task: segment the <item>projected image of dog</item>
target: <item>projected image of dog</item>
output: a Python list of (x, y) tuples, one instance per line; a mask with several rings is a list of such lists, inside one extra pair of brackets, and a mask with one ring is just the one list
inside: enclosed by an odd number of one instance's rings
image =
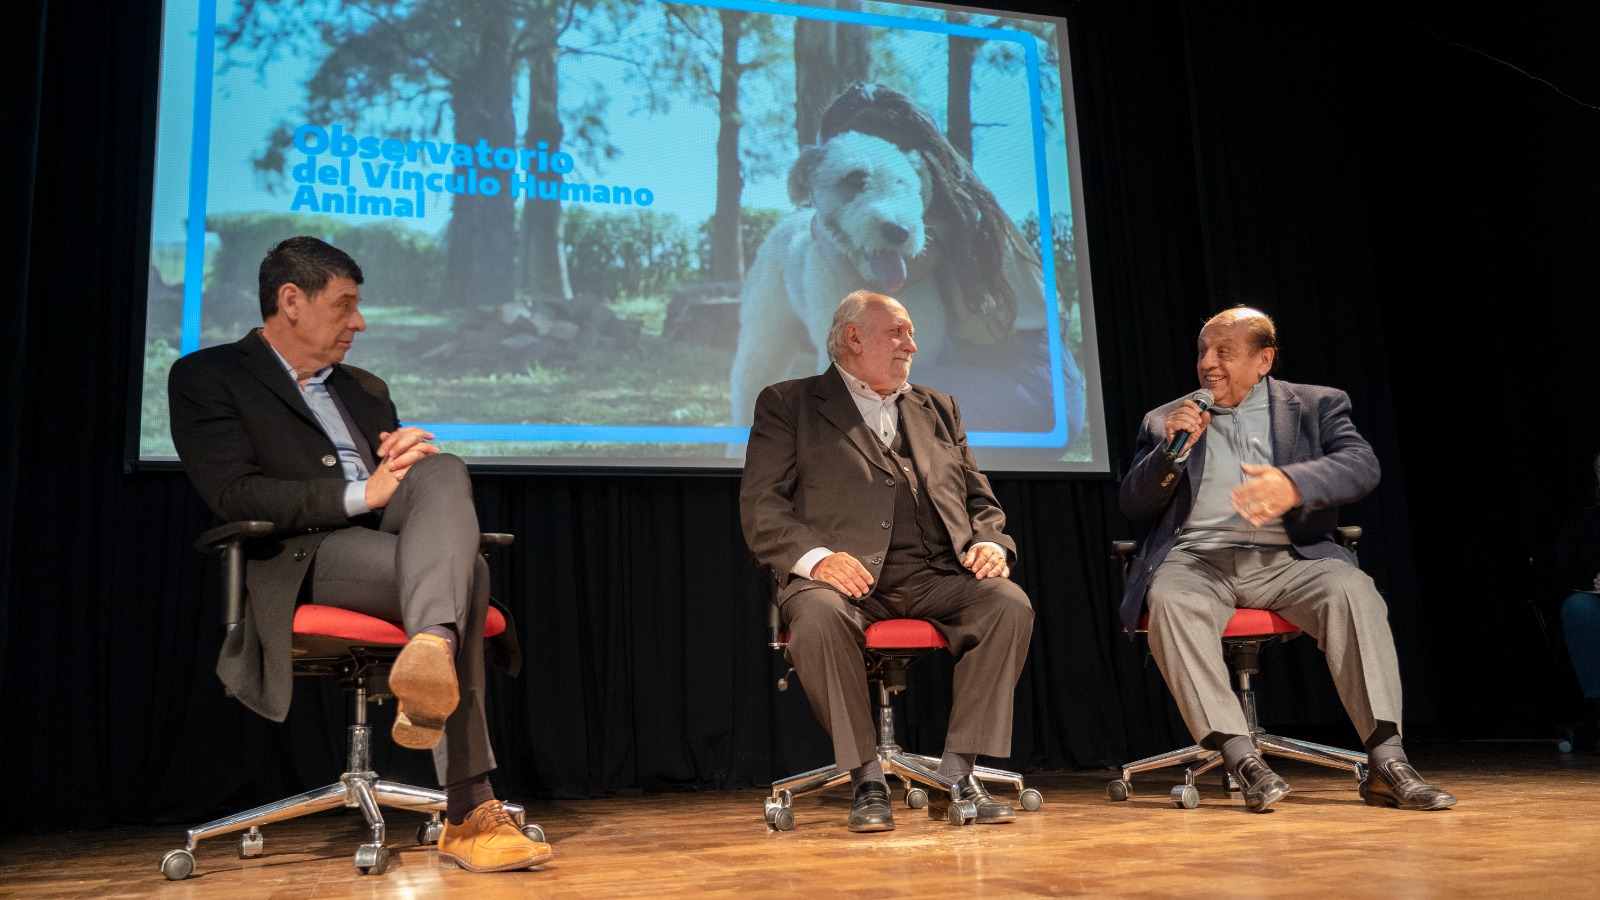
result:
[(943, 305), (931, 285), (915, 287), (905, 294), (909, 271), (927, 249), (928, 236), (924, 216), (931, 194), (930, 176), (921, 155), (874, 136), (849, 130), (803, 152), (789, 173), (789, 195), (800, 209), (781, 220), (766, 237), (748, 273), (741, 293), (739, 338), (731, 379), (731, 403), (734, 423), (748, 425), (757, 393), (773, 381), (819, 373), (829, 364), (824, 343), (837, 303), (850, 291), (864, 287), (895, 296), (910, 310), (918, 329), (918, 341), (936, 340), (943, 329)]
[(894, 296), (909, 310), (917, 328), (913, 381), (957, 395), (968, 429), (1079, 433), (1085, 412), (1085, 378), (1064, 343), (1052, 341), (1048, 324), (1057, 313), (1054, 295), (1047, 296), (1038, 246), (1026, 237), (962, 152), (955, 148), (925, 107), (907, 95), (884, 85), (861, 82), (846, 87), (822, 113), (818, 143), (803, 149), (788, 175), (788, 195), (798, 209), (778, 222), (759, 248), (742, 287), (738, 343), (730, 377), (731, 422), (748, 426), (757, 394), (765, 385), (826, 370), (825, 337), (838, 302), (851, 291), (864, 288)]

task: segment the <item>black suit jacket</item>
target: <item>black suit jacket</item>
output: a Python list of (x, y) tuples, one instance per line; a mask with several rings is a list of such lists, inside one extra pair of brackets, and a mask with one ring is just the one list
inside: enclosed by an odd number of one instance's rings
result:
[[(769, 386), (757, 397), (740, 492), (741, 521), (748, 545), (760, 563), (770, 567), (780, 582), (779, 602), (808, 582), (793, 576), (790, 569), (805, 553), (819, 546), (852, 554), (878, 579), (889, 544), (899, 472), (889, 465), (835, 366), (822, 374)], [(899, 401), (900, 426), (909, 442), (920, 483), (936, 509), (958, 554), (977, 541), (993, 541), (1015, 557), (1015, 543), (1004, 532), (1005, 516), (969, 450), (957, 403), (951, 396), (915, 384)]]
[[(226, 638), (216, 671), (231, 694), (269, 720), (282, 721), (287, 713), (292, 689), (291, 646), (294, 607), (318, 546), (329, 531), (353, 525), (344, 508), (345, 482), (334, 446), (258, 328), (236, 343), (203, 349), (178, 359), (168, 374), (170, 429), (181, 462), (203, 500), (220, 521), (267, 520), (276, 525), (273, 537), (250, 545), (245, 618)], [(397, 412), (383, 380), (361, 369), (337, 363), (326, 382), (344, 404), (371, 447), (378, 447), (380, 433), (398, 428)]]

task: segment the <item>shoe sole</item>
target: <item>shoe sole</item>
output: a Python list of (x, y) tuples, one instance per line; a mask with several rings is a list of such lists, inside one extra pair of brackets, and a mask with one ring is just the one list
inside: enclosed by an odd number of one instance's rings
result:
[(408, 642), (395, 661), (389, 675), (389, 689), (399, 701), (391, 736), (398, 745), (411, 749), (433, 749), (442, 739), (444, 724), (460, 701), (454, 663), (445, 640), (432, 635), (418, 635)]
[(1362, 796), (1366, 805), (1375, 807), (1399, 809), (1409, 811), (1431, 811), (1451, 808), (1458, 801), (1453, 797), (1447, 802), (1439, 802), (1423, 805), (1403, 805), (1398, 801), (1387, 798), (1366, 794)]
[(1247, 808), (1253, 812), (1260, 813), (1268, 811), (1273, 804), (1287, 796), (1293, 789), (1286, 786), (1282, 790), (1269, 793), (1259, 804), (1251, 806), (1247, 803)]
[(521, 860), (496, 866), (475, 866), (456, 856), (440, 852), (439, 863), (441, 867), (454, 867), (476, 873), (485, 873), (520, 870), (540, 865), (553, 859), (553, 851), (531, 857), (525, 861)]
[(894, 822), (863, 825), (848, 825), (847, 828), (852, 833), (873, 833), (886, 832), (895, 830)]
[[(1014, 810), (1011, 814), (998, 816), (979, 816), (973, 819), (972, 824), (1005, 824), (1012, 823), (1018, 818)], [(934, 820), (944, 822), (948, 821), (948, 807), (934, 807), (930, 805), (929, 810), (929, 817)]]

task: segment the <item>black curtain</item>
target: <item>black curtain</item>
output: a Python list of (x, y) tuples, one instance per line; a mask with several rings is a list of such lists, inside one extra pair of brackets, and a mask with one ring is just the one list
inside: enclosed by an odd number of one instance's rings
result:
[[(1404, 671), (1409, 736), (1524, 737), (1551, 730), (1571, 699), (1571, 683), (1526, 613), (1540, 555), (1563, 516), (1585, 503), (1595, 412), (1585, 351), (1595, 326), (1597, 75), (1585, 64), (1600, 18), (1585, 9), (1501, 11), (1500, 21), (1409, 6), (1129, 1), (1066, 4), (1112, 462), (1120, 470), (1141, 413), (1194, 387), (1193, 340), (1204, 317), (1237, 301), (1260, 305), (1279, 319), (1285, 379), (1344, 386), (1385, 468), (1382, 486), (1344, 518), (1367, 529), (1361, 558), (1389, 599)], [(208, 517), (180, 472), (128, 471), (125, 452), (138, 383), (159, 24), (159, 1), (55, 0), (11, 12), (4, 212), (26, 224), (3, 248), (11, 285), (1, 313), (6, 433), (0, 439), (0, 695), (6, 703), (0, 758), (23, 810), (0, 829), (62, 830), (126, 822), (188, 822), (328, 782), (342, 769), (346, 709), (336, 686), (302, 680), (288, 724), (266, 723), (224, 696), (212, 670), (221, 635), (210, 562), (188, 548)], [(515, 799), (756, 786), (825, 761), (827, 747), (798, 690), (775, 691), (782, 664), (765, 645), (765, 588), (738, 531), (736, 476), (499, 474), (475, 478), (484, 528), (518, 535), (492, 558), (497, 595), (515, 609), (528, 662), (520, 679), (491, 678), (501, 790)], [(1016, 576), (1038, 607), (1035, 641), (1018, 692), (1013, 765), (1035, 770), (1108, 766), (1188, 741), (1142, 645), (1119, 633), (1110, 540), (1134, 535), (1117, 511), (1113, 477), (994, 479), (1022, 553)], [(1262, 716), (1287, 732), (1354, 743), (1316, 647), (1301, 639), (1267, 654)], [(948, 708), (948, 659), (936, 656), (917, 664), (905, 700), (906, 745), (937, 752)], [(376, 741), (376, 764), (385, 775), (429, 783), (429, 760)], [(1506, 60), (1565, 89), (1567, 96), (1505, 65)]]

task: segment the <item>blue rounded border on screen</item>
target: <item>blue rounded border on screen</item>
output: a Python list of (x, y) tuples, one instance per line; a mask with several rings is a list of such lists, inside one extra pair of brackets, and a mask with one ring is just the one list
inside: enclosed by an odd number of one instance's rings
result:
[[(408, 423), (434, 434), (437, 441), (542, 443), (547, 442), (604, 443), (748, 443), (749, 428), (721, 426), (635, 426), (589, 425), (484, 424), (416, 422)], [(1052, 447), (1060, 444), (1064, 436), (1064, 427), (1051, 432), (973, 432), (968, 434), (968, 445), (979, 447)]]
[[(200, 347), (205, 238), (217, 4), (203, 0), (197, 4), (195, 77), (190, 156), (187, 244), (180, 353), (186, 355)], [(1025, 33), (963, 24), (754, 0), (702, 0), (694, 5), (942, 34), (1017, 44), (1026, 61), (1039, 221), (1051, 222), (1037, 41)], [(431, 423), (421, 425), (442, 440), (465, 441), (674, 443), (745, 443), (748, 437), (748, 428), (728, 427), (456, 423)], [(1053, 428), (1041, 432), (968, 432), (968, 443), (975, 447), (1060, 447), (1069, 439), (1063, 381), (1063, 360), (1059, 316), (1046, 316), (1053, 395)], [(1047, 309), (1056, 307), (1055, 265), (1050, 228), (1040, 228), (1039, 240)]]

